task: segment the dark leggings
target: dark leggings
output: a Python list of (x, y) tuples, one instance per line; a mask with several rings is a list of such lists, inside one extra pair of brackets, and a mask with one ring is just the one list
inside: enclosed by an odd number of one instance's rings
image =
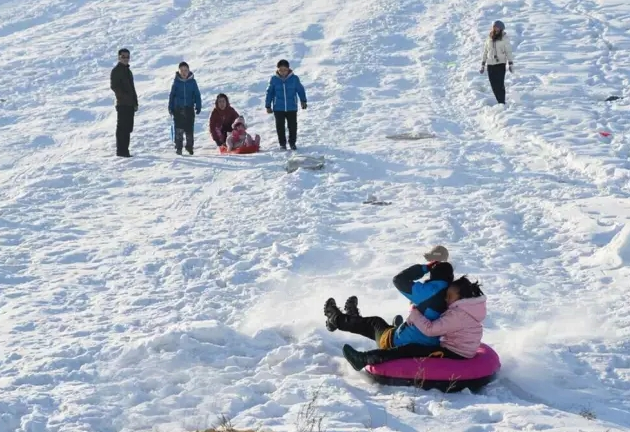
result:
[[(404, 358), (427, 357), (434, 356), (453, 359), (464, 359), (465, 357), (459, 355), (441, 346), (430, 346), (418, 344), (408, 344), (406, 345), (396, 346), (389, 348), (372, 350), (368, 352), (379, 357), (381, 362)], [(338, 319), (336, 323), (339, 330), (361, 335), (377, 342), (377, 345), (386, 331), (395, 331), (395, 328), (386, 322), (383, 318), (375, 316), (371, 317), (350, 316), (343, 314)], [(401, 325), (408, 325), (404, 323)]]
[(387, 330), (394, 329), (394, 327), (387, 323), (383, 318), (375, 316), (371, 317), (352, 316), (343, 314), (338, 318), (336, 323), (339, 330), (361, 335), (377, 342), (381, 339), (381, 337)]
[(492, 65), (487, 65), (488, 76), (491, 86), (493, 92), (498, 103), (505, 104), (506, 93), (505, 84), (506, 66), (505, 62), (500, 64)]

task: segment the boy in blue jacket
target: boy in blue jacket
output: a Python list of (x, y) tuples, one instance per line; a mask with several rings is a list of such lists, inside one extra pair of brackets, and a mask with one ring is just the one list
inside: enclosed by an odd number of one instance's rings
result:
[(200, 92), (193, 73), (189, 69), (189, 65), (185, 62), (181, 62), (176, 73), (170, 92), (168, 109), (170, 115), (174, 117), (175, 129), (175, 138), (176, 154), (182, 155), (183, 139), (185, 133), (186, 136), (186, 149), (189, 154), (193, 156), (194, 140), (194, 130), (195, 114), (200, 115), (202, 105)]
[[(326, 326), (329, 331), (341, 330), (361, 335), (375, 341), (379, 349), (370, 352), (370, 358), (365, 358), (365, 353), (360, 353), (348, 346), (344, 348), (344, 355), (353, 366), (360, 363), (375, 364), (400, 358), (415, 357), (425, 357), (433, 351), (440, 352), (440, 338), (426, 336), (416, 327), (405, 322), (397, 326), (392, 326), (379, 316), (367, 317), (360, 317), (357, 306), (357, 298), (353, 296), (346, 301), (344, 315), (331, 297), (327, 300), (324, 307), (324, 314), (327, 319)], [(434, 261), (427, 264), (416, 264), (404, 270), (393, 278), (394, 285), (427, 319), (434, 321), (447, 310), (446, 291), (454, 279), (454, 272), (451, 263)], [(429, 273), (429, 280), (423, 283), (419, 280)]]
[(293, 74), (288, 61), (283, 59), (278, 62), (276, 74), (271, 77), (266, 92), (265, 106), (268, 114), (274, 113), (275, 121), (278, 138), (281, 149), (286, 150), (287, 139), (285, 129), (285, 122), (288, 123), (289, 135), (289, 145), (292, 150), (296, 150), (298, 98), (299, 97), (302, 109), (307, 109), (307, 100), (305, 90), (298, 76)]

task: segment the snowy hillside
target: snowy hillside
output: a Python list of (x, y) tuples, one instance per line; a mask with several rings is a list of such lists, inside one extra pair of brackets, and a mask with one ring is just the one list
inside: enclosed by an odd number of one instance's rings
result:
[[(414, 431), (491, 432), (548, 430), (570, 432), (630, 430), (630, 151), (628, 98), (604, 103), (607, 96), (630, 96), (630, 4), (623, 0), (420, 0), (226, 0), (220, 1), (10, 0), (0, 1), (0, 184), (0, 432), (176, 432), (213, 426), (222, 414), (236, 426), (295, 432), (299, 412), (319, 390), (313, 418), (323, 417), (327, 431)], [(501, 378), (479, 395), (373, 386), (341, 357), (343, 342), (367, 350), (370, 340), (324, 329), (323, 302), (332, 295), (341, 303), (354, 293), (363, 314), (390, 317), (407, 312), (408, 302), (392, 287), (391, 278), (435, 243), (448, 246), (457, 272), (481, 281), (490, 301), (484, 340), (502, 355)], [(308, 110), (299, 112), (298, 153), (326, 157), (325, 170), (284, 172), (288, 154), (278, 150), (273, 120), (264, 110), (264, 91), (278, 59), (287, 58), (308, 91)], [(179, 61), (188, 61), (201, 89), (204, 107), (198, 119), (195, 156), (177, 156), (169, 139), (168, 94)], [(262, 138), (263, 153), (245, 156), (220, 156), (207, 134), (208, 117), (218, 92), (224, 92)], [(129, 47), (140, 105), (131, 142), (132, 159), (115, 158), (115, 109), (108, 77), (121, 47)], [(507, 74), (508, 108), (495, 107), (487, 76), (479, 74), (482, 44), (495, 18), (505, 21), (515, 56), (515, 74)], [(404, 132), (434, 133), (437, 138), (417, 141), (386, 141), (385, 135)], [(389, 206), (362, 205), (368, 193), (393, 203)]]

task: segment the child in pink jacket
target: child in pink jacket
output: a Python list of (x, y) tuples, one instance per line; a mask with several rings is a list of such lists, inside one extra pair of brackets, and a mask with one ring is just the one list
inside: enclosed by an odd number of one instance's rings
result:
[(343, 346), (343, 355), (357, 372), (367, 365), (372, 365), (402, 358), (433, 357), (439, 357), (453, 359), (465, 359), (474, 357), (482, 339), (483, 331), (482, 321), (486, 318), (486, 298), (477, 282), (472, 282), (464, 276), (452, 282), (446, 290), (445, 300), (448, 306), (447, 310), (438, 318), (433, 321), (428, 320), (419, 310), (412, 306), (407, 323), (415, 326), (426, 336), (440, 336), (440, 346), (431, 346), (416, 344), (409, 344), (387, 349), (378, 349), (362, 352), (356, 350), (347, 344)]
[(246, 132), (247, 126), (242, 116), (239, 116), (234, 122), (232, 126), (233, 130), (231, 134), (228, 135), (226, 142), (226, 146), (229, 151), (241, 147), (245, 146), (258, 145), (260, 144), (260, 136), (256, 135), (254, 139), (250, 134)]
[(473, 358), (480, 345), (483, 333), (482, 321), (486, 318), (486, 298), (480, 288), (478, 283), (472, 283), (466, 277), (462, 277), (451, 284), (447, 290), (446, 297), (448, 308), (436, 321), (429, 321), (416, 308), (412, 308), (406, 322), (414, 325), (424, 334), (428, 336), (440, 336), (440, 346), (464, 358)]

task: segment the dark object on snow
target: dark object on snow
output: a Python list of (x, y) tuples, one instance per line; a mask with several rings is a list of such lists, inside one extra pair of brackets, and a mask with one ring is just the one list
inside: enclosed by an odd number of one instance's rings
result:
[(390, 205), (393, 203), (377, 200), (377, 198), (373, 195), (368, 195), (367, 199), (364, 202), (363, 200), (363, 204), (379, 205), (382, 206), (386, 205)]
[(613, 101), (620, 99), (623, 99), (623, 97), (617, 96), (611, 96), (609, 97), (605, 100), (606, 102)]
[(383, 206), (390, 205), (392, 204), (392, 202), (378, 201), (371, 201), (367, 200), (369, 201), (363, 201), (363, 204), (367, 204)]
[(402, 134), (387, 135), (386, 137), (387, 139), (396, 140), (418, 140), (431, 138), (435, 138), (436, 136), (435, 134), (427, 133), (419, 133), (415, 134), (411, 133), (400, 133)]

